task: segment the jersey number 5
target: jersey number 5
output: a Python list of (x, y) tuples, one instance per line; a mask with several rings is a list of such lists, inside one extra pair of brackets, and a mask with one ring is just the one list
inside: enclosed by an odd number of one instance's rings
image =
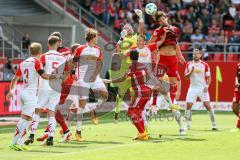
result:
[(28, 83), (29, 72), (28, 69), (25, 69), (24, 71), (24, 75), (25, 75), (23, 79), (24, 82), (27, 83)]
[(60, 63), (56, 62), (52, 62), (52, 66), (53, 72), (54, 74), (58, 74), (58, 64)]

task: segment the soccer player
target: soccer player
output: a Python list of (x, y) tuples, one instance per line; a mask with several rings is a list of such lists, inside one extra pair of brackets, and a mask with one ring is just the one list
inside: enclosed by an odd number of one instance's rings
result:
[(7, 99), (13, 97), (15, 91), (14, 90), (17, 82), (22, 76), (23, 80), (23, 88), (21, 92), (20, 98), (21, 102), (21, 117), (18, 123), (17, 124), (16, 130), (14, 135), (12, 143), (10, 146), (11, 149), (18, 151), (26, 150), (27, 148), (24, 146), (23, 141), (24, 137), (28, 130), (28, 128), (31, 122), (35, 109), (37, 106), (38, 95), (39, 85), (39, 76), (44, 79), (55, 79), (57, 75), (53, 75), (45, 73), (45, 72), (41, 66), (41, 62), (38, 60), (42, 52), (42, 47), (40, 43), (32, 43), (30, 46), (30, 54), (32, 55), (20, 64), (14, 77), (11, 83), (10, 90), (8, 94), (7, 95)]
[[(64, 82), (63, 80), (62, 87), (60, 101), (58, 106), (56, 109), (55, 117), (57, 122), (61, 127), (60, 133), (62, 136), (62, 140), (60, 141), (65, 141), (70, 140), (72, 134), (69, 129), (66, 123), (62, 114), (58, 108), (63, 105), (69, 93), (71, 86), (73, 82), (74, 76), (74, 71), (72, 71), (72, 72)], [(63, 42), (61, 33), (59, 32), (54, 32), (49, 36), (57, 36), (60, 40), (60, 47), (57, 48), (57, 51), (63, 55), (67, 60), (68, 61), (70, 61), (73, 57), (71, 50), (67, 47), (62, 46), (62, 42)], [(36, 140), (39, 141), (43, 141), (48, 138), (49, 130), (48, 132), (48, 127), (47, 127), (44, 132), (44, 133), (39, 136)], [(30, 136), (25, 142), (26, 145), (30, 144), (28, 143), (33, 143), (34, 139), (33, 140)]]
[[(43, 80), (39, 83), (41, 88), (39, 92), (38, 106), (33, 117), (33, 120), (30, 126), (31, 133), (30, 134), (30, 138), (34, 139), (34, 135), (37, 128), (40, 120), (40, 116), (43, 110), (43, 107), (46, 107), (48, 110), (48, 130), (49, 132), (48, 137), (46, 141), (46, 145), (53, 145), (53, 139), (56, 127), (56, 122), (55, 115), (56, 107), (59, 103), (61, 94), (61, 88), (62, 80), (59, 79), (50, 83), (48, 83), (48, 81)], [(67, 66), (66, 59), (61, 53), (57, 52), (57, 48), (61, 45), (61, 40), (59, 37), (55, 36), (50, 36), (48, 39), (48, 45), (49, 51), (41, 56), (40, 59), (44, 67), (45, 72), (48, 73), (55, 73), (59, 76), (63, 77), (63, 74), (67, 75), (69, 71), (68, 64)]]
[[(180, 111), (177, 110), (181, 109), (176, 105), (171, 105), (174, 101), (176, 95), (177, 89), (178, 66), (178, 61), (183, 64), (185, 60), (181, 53), (179, 45), (177, 41), (179, 32), (177, 27), (169, 25), (168, 20), (168, 19), (165, 13), (161, 11), (157, 11), (154, 16), (155, 20), (159, 23), (160, 27), (156, 29), (155, 29), (149, 42), (149, 43), (153, 43), (159, 41), (164, 34), (166, 29), (168, 32), (166, 36), (166, 38), (162, 45), (158, 47), (158, 58), (156, 67), (156, 71), (160, 70), (157, 68), (164, 66), (167, 68), (167, 72), (166, 72), (169, 78), (170, 86), (170, 94), (171, 102), (169, 101), (171, 107), (173, 108), (170, 108), (174, 115), (176, 120), (178, 123), (180, 130), (180, 134), (185, 134), (185, 132), (183, 128), (182, 129), (181, 119), (181, 115)], [(153, 94), (155, 99), (156, 99), (158, 94), (156, 90)]]
[[(108, 98), (108, 93), (104, 83), (103, 84), (102, 80), (99, 75), (101, 69), (102, 63), (102, 53), (101, 48), (97, 46), (98, 36), (98, 32), (92, 28), (88, 28), (86, 31), (85, 37), (87, 42), (85, 45), (82, 45), (76, 49), (74, 53), (73, 64), (71, 68), (76, 67), (76, 75), (80, 75), (78, 81), (76, 82), (77, 88), (76, 86), (72, 87), (70, 92), (74, 94), (74, 90), (77, 90), (78, 96), (80, 109), (79, 113), (83, 113), (89, 96), (90, 89), (91, 89), (100, 96), (98, 99), (97, 105), (92, 107), (92, 108), (88, 110), (93, 111), (99, 107), (101, 107)], [(92, 121), (96, 124), (98, 123), (98, 119), (97, 119), (95, 114), (92, 112), (91, 117)]]
[(203, 104), (208, 111), (212, 124), (212, 130), (217, 130), (217, 126), (215, 121), (215, 117), (213, 108), (211, 108), (210, 104), (210, 100), (208, 90), (209, 86), (211, 82), (211, 77), (209, 65), (201, 60), (202, 54), (200, 50), (196, 48), (193, 51), (193, 61), (188, 62), (186, 66), (185, 73), (185, 77), (190, 80), (190, 84), (187, 95), (186, 100), (187, 106), (185, 115), (186, 117), (186, 128), (190, 130), (191, 110), (191, 109), (193, 105), (197, 99), (198, 97), (203, 103)]
[(146, 84), (145, 79), (148, 79), (148, 72), (146, 66), (143, 64), (138, 62), (139, 54), (140, 53), (136, 50), (131, 50), (130, 53), (130, 58), (132, 62), (132, 63), (129, 68), (129, 71), (125, 73), (122, 77), (112, 80), (104, 80), (105, 83), (118, 83), (123, 81), (128, 77), (132, 78), (131, 79), (131, 85), (134, 92), (134, 96), (133, 96), (129, 105), (128, 112), (128, 114), (138, 131), (137, 137), (133, 139), (136, 140), (148, 140), (148, 136), (145, 130), (144, 123), (142, 115), (142, 113), (146, 104), (149, 100), (151, 95), (151, 90)]
[[(118, 75), (119, 76), (123, 74), (127, 71), (130, 64), (131, 63), (129, 59), (126, 55), (126, 54), (132, 47), (136, 47), (137, 43), (138, 34), (144, 34), (144, 22), (142, 10), (136, 9), (134, 11), (139, 20), (139, 27), (137, 33), (135, 33), (132, 26), (128, 23), (124, 25), (122, 30), (120, 39), (117, 43), (116, 50), (119, 55), (120, 55), (121, 59), (121, 66), (119, 71), (115, 71)], [(128, 94), (129, 92), (130, 84), (130, 80), (129, 78), (124, 81), (120, 83), (118, 83), (116, 87), (118, 87), (118, 94), (116, 98), (115, 109), (115, 114), (114, 119), (117, 121), (119, 117), (119, 112), (121, 104), (122, 106), (123, 100), (123, 99), (127, 99)], [(114, 70), (113, 73), (114, 75)]]
[(240, 106), (239, 108), (240, 94), (240, 63), (238, 63), (236, 71), (235, 86), (234, 96), (233, 98), (232, 109), (235, 114), (238, 118), (237, 124), (236, 128), (240, 130), (240, 117), (239, 110)]
[[(162, 45), (158, 47), (158, 60), (157, 60), (160, 65), (156, 65), (159, 66), (163, 65), (168, 68), (167, 73), (170, 83), (170, 94), (172, 102), (173, 102), (176, 95), (177, 87), (178, 66), (178, 61), (183, 64), (185, 61), (184, 57), (182, 55), (178, 42), (177, 42), (179, 31), (177, 27), (169, 25), (168, 20), (168, 19), (165, 13), (161, 11), (158, 11), (154, 16), (155, 20), (159, 23), (160, 27), (156, 29), (155, 29), (149, 42), (149, 43), (153, 43), (159, 41), (163, 35), (165, 31), (163, 30), (168, 30), (165, 41)], [(157, 97), (157, 95), (155, 92), (154, 96)]]

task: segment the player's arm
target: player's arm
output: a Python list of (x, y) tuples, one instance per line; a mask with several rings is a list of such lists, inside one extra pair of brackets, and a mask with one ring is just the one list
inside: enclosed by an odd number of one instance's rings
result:
[(204, 92), (207, 92), (209, 87), (211, 83), (211, 80), (210, 69), (208, 65), (205, 72), (206, 85), (204, 89)]
[(187, 79), (191, 78), (190, 77), (194, 72), (194, 65), (191, 70), (189, 70), (189, 66), (187, 64), (185, 72), (185, 78)]
[(181, 90), (182, 86), (181, 83), (181, 79), (178, 79), (177, 84), (177, 89), (176, 96), (176, 100), (179, 100), (181, 94)]
[(156, 34), (155, 36), (154, 32), (149, 41), (149, 43), (155, 43), (156, 42), (158, 38)]
[(126, 72), (124, 75), (118, 78), (111, 80), (107, 79), (103, 79), (103, 82), (106, 83), (119, 83), (125, 81), (128, 75)]
[(40, 57), (40, 60), (36, 60), (35, 63), (35, 69), (38, 73), (40, 76), (42, 78), (46, 80), (56, 79), (56, 75), (52, 74), (49, 74), (45, 73), (44, 69), (43, 69), (42, 65), (45, 66), (45, 61), (46, 63), (45, 58), (45, 56), (44, 55)]
[(6, 96), (7, 100), (13, 97), (14, 93), (14, 90), (16, 86), (17, 82), (20, 78), (21, 77), (21, 73), (20, 66), (19, 66), (15, 74), (15, 75), (12, 80), (10, 85), (10, 89), (7, 95)]
[(177, 42), (176, 49), (176, 54), (180, 62), (180, 63), (184, 64), (186, 61), (182, 54), (182, 52), (181, 52), (179, 44)]
[(141, 10), (139, 9), (135, 9), (134, 11), (139, 18), (139, 23), (138, 34), (144, 34), (145, 26), (144, 28), (144, 23), (143, 14)]

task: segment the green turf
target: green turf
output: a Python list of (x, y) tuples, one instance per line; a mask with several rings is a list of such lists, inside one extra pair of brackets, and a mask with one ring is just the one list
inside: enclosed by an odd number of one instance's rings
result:
[[(104, 160), (108, 159), (115, 160), (126, 159), (133, 160), (145, 159), (152, 160), (196, 160), (227, 160), (239, 160), (240, 154), (240, 132), (231, 133), (230, 130), (235, 127), (236, 117), (232, 114), (217, 114), (217, 120), (220, 131), (210, 131), (210, 121), (207, 114), (194, 114), (191, 131), (188, 131), (186, 136), (179, 136), (176, 122), (164, 120), (165, 121), (156, 120), (150, 121), (149, 132), (152, 138), (146, 142), (132, 141), (131, 139), (136, 133), (135, 128), (131, 125), (129, 121), (122, 121), (117, 124), (109, 121), (108, 117), (112, 117), (112, 114), (108, 114), (101, 117), (102, 122), (106, 122), (96, 126), (89, 124), (84, 125), (83, 130), (83, 136), (85, 141), (81, 142), (74, 141), (75, 137), (73, 135), (73, 140), (68, 143), (61, 143), (55, 142), (53, 147), (41, 146), (40, 143), (36, 142), (31, 146), (31, 151), (20, 152), (14, 151), (10, 151), (8, 147), (10, 143), (14, 130), (14, 126), (6, 127), (0, 127), (0, 160), (26, 160), (30, 159), (35, 160), (70, 160), (74, 159), (87, 160), (96, 160), (100, 159)], [(59, 139), (59, 135), (57, 132), (55, 140)], [(44, 129), (41, 129), (36, 133), (38, 134)], [(162, 138), (159, 138), (159, 134), (163, 134)], [(72, 131), (74, 132), (74, 127), (72, 127)]]

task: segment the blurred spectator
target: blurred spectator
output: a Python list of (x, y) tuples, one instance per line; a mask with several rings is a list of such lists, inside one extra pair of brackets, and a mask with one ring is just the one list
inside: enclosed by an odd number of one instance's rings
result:
[(212, 16), (212, 20), (215, 20), (217, 24), (222, 24), (222, 17), (219, 11), (219, 8), (215, 8), (214, 10), (214, 14)]
[(29, 33), (24, 33), (24, 35), (22, 39), (22, 49), (23, 53), (21, 58), (24, 59), (26, 59), (29, 55), (29, 51), (28, 50), (31, 42), (30, 38)]
[(204, 35), (200, 33), (200, 29), (196, 29), (195, 33), (191, 35), (190, 39), (192, 43), (201, 43), (203, 41), (204, 37)]
[(219, 34), (220, 28), (220, 26), (218, 25), (216, 20), (214, 19), (213, 18), (212, 23), (208, 28), (208, 33), (213, 33), (211, 34), (215, 35)]
[(212, 52), (216, 51), (215, 50), (215, 48), (216, 38), (217, 38), (213, 32), (209, 32), (207, 36), (205, 37), (205, 41), (207, 45), (207, 51)]
[(193, 28), (191, 23), (187, 20), (186, 20), (183, 27), (183, 39), (181, 40), (186, 41), (190, 41), (190, 38), (193, 32)]
[(226, 30), (233, 30), (234, 28), (234, 24), (235, 26), (234, 21), (234, 19), (228, 11), (223, 17), (223, 29)]
[(203, 23), (204, 21), (203, 26), (203, 30), (202, 30), (204, 34), (207, 34), (207, 30), (206, 29), (211, 23), (211, 15), (210, 15), (208, 10), (207, 9), (203, 9), (202, 14), (200, 17), (202, 21)]
[(80, 0), (80, 5), (84, 7), (83, 8), (87, 9), (85, 10), (90, 10), (91, 4), (91, 0)]
[(15, 72), (15, 68), (13, 67), (12, 60), (11, 58), (7, 58), (7, 60), (4, 66), (4, 67), (1, 68), (0, 71), (3, 72), (3, 81), (11, 81), (13, 79)]
[[(233, 31), (232, 35), (229, 39), (228, 43), (239, 43), (239, 41), (240, 43), (239, 38), (236, 31)], [(240, 45), (236, 44), (234, 45), (230, 45), (229, 47), (229, 51), (232, 52), (238, 52), (239, 46)]]
[(223, 44), (227, 43), (227, 36), (225, 36), (225, 34), (224, 30), (220, 30), (220, 34), (217, 36), (216, 41), (217, 44), (220, 43), (219, 45), (216, 45), (216, 50), (222, 52), (224, 51), (224, 47)]
[(91, 3), (91, 7), (90, 9), (93, 14), (100, 20), (103, 21), (103, 17), (105, 10), (105, 5), (103, 1), (101, 0), (94, 0), (92, 4)]
[(118, 18), (117, 9), (117, 8), (113, 0), (109, 0), (109, 4), (108, 2), (106, 12), (105, 22), (108, 26), (109, 24), (111, 19), (116, 20)]

